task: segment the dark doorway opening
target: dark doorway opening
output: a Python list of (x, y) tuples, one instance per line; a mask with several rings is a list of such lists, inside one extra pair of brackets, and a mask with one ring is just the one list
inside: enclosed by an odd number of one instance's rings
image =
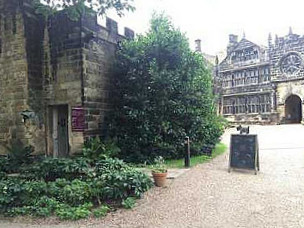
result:
[(51, 141), (51, 150), (53, 154), (54, 157), (64, 157), (68, 156), (69, 152), (69, 147), (68, 120), (68, 105), (57, 105), (55, 106), (50, 106), (50, 110), (49, 108), (50, 114), (50, 134), (52, 138)]
[(295, 95), (292, 95), (288, 97), (285, 102), (285, 120), (287, 124), (292, 123), (301, 123), (302, 117), (302, 102), (299, 96)]

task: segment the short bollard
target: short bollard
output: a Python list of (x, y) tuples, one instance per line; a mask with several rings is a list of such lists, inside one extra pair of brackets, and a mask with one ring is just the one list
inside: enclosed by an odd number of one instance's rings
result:
[(188, 168), (190, 167), (190, 140), (188, 136), (186, 137), (185, 138), (185, 144), (184, 142), (185, 148), (185, 167)]

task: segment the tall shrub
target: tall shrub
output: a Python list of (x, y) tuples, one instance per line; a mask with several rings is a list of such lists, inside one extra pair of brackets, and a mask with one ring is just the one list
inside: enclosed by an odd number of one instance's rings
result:
[(139, 36), (134, 40), (123, 42), (118, 53), (116, 87), (116, 95), (114, 117), (110, 127), (112, 134), (116, 136), (121, 151), (120, 156), (129, 161), (143, 161), (151, 159), (159, 155), (166, 157), (180, 157), (185, 136), (189, 136), (194, 144), (198, 147), (206, 143), (214, 143), (221, 134), (221, 125), (216, 118), (212, 92), (211, 72), (207, 67), (205, 60), (200, 53), (196, 53), (191, 50), (187, 39), (181, 31), (175, 28), (167, 17), (163, 15), (157, 15), (152, 17), (150, 31), (145, 35)]

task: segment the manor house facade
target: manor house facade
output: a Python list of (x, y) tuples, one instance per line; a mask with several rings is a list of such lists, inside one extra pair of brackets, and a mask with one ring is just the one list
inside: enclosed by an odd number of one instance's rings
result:
[(223, 115), (229, 122), (236, 123), (250, 123), (269, 124), (292, 123), (301, 123), (303, 119), (304, 83), (304, 37), (293, 33), (290, 28), (289, 34), (284, 37), (275, 37), (274, 42), (269, 34), (268, 47), (260, 46), (248, 40), (244, 37), (239, 41), (236, 35), (229, 35), (229, 43), (227, 47), (227, 55), (225, 59), (219, 63), (216, 63), (214, 80), (215, 84), (215, 93), (218, 94), (218, 106), (219, 114)]

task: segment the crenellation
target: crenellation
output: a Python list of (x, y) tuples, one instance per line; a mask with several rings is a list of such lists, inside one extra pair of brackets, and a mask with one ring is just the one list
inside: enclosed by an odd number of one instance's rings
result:
[[(71, 21), (64, 12), (60, 12), (50, 17), (48, 21), (36, 14), (26, 0), (0, 0), (0, 88), (0, 152), (3, 153), (3, 147), (11, 144), (15, 140), (20, 140), (26, 145), (30, 144), (34, 146), (37, 153), (44, 153), (55, 156), (66, 156), (81, 150), (82, 145), (86, 138), (92, 136), (101, 136), (104, 132), (104, 120), (112, 107), (111, 101), (113, 86), (113, 65), (118, 42), (126, 38), (130, 39), (134, 37), (134, 32), (130, 29), (125, 29), (125, 36), (119, 35), (117, 22), (107, 18), (107, 27), (99, 26), (96, 14), (86, 14), (76, 21)], [(76, 113), (83, 122), (80, 127), (75, 126), (74, 120)], [(20, 114), (25, 111), (32, 113), (32, 117), (27, 120)]]
[(111, 33), (118, 34), (118, 23), (114, 20), (108, 17), (106, 17), (106, 27)]
[(134, 31), (131, 29), (127, 27), (125, 27), (124, 30), (124, 36), (128, 39), (132, 39), (130, 40), (134, 39), (135, 35)]

